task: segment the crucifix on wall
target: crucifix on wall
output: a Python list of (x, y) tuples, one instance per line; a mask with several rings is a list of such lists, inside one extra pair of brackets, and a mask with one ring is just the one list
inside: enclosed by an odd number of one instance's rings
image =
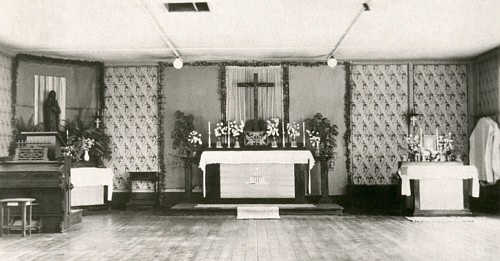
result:
[(275, 87), (274, 83), (270, 82), (259, 82), (258, 79), (258, 74), (254, 73), (252, 82), (245, 82), (239, 83), (238, 82), (237, 87), (248, 88), (253, 88), (253, 100), (254, 106), (253, 111), (255, 120), (256, 119), (258, 119), (258, 103), (259, 105), (258, 96), (258, 88), (261, 87)]

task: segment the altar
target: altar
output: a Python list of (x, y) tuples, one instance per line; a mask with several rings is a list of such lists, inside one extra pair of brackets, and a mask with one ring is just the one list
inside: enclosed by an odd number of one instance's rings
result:
[[(214, 164), (218, 166), (218, 179), (215, 183), (218, 188), (218, 197), (223, 198), (292, 198), (303, 197), (310, 184), (305, 185), (305, 178), (310, 179), (309, 174), (315, 163), (314, 158), (309, 150), (215, 150), (203, 151), (200, 157), (199, 167), (203, 173), (203, 197), (207, 197), (207, 167)], [(301, 165), (306, 165), (302, 169)]]
[(410, 197), (411, 201), (407, 202), (407, 208), (413, 209), (413, 215), (459, 215), (470, 214), (469, 207), (469, 196), (475, 197), (479, 197), (479, 182), (477, 169), (473, 166), (464, 165), (460, 162), (403, 162), (398, 172), (401, 179), (401, 195)]

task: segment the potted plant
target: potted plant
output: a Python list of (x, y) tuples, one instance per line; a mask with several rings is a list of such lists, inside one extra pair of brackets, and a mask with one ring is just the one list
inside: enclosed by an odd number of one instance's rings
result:
[(244, 127), (244, 123), (245, 122), (241, 121), (238, 123), (235, 121), (230, 121), (229, 124), (229, 133), (234, 137), (235, 141), (234, 149), (235, 148), (240, 148), (240, 144), (239, 140), (240, 136), (243, 132)]
[(171, 133), (171, 137), (173, 141), (172, 145), (173, 149), (177, 149), (180, 155), (190, 158), (195, 156), (197, 151), (199, 151), (203, 145), (202, 136), (198, 131), (194, 130), (194, 126), (193, 122), (194, 118), (192, 114), (186, 114), (180, 111), (175, 111), (175, 119), (174, 128)]
[(318, 146), (318, 156), (325, 157), (329, 159), (335, 157), (335, 152), (337, 145), (336, 141), (336, 137), (338, 134), (338, 128), (336, 124), (332, 124), (329, 120), (320, 113), (316, 113), (312, 118), (305, 120), (307, 130), (311, 133), (310, 137), (318, 137), (314, 139), (317, 140), (319, 137)]
[(190, 132), (188, 136), (188, 141), (190, 145), (191, 149), (190, 148), (191, 156), (194, 158), (196, 156), (196, 152), (200, 149), (203, 143), (202, 140), (202, 135), (198, 131), (194, 130)]
[(83, 159), (84, 161), (90, 163), (83, 163), (83, 165), (89, 165), (104, 166), (104, 160), (108, 160), (111, 156), (110, 143), (110, 137), (105, 132), (104, 128), (97, 128), (96, 124), (92, 121), (86, 121), (82, 120), (80, 114), (76, 119), (65, 121), (59, 132), (59, 137), (66, 137), (66, 144), (65, 151), (66, 155), (70, 156), (75, 163), (79, 163)]
[(336, 137), (338, 134), (337, 125), (333, 124), (325, 117), (321, 113), (317, 113), (310, 119), (306, 119), (305, 121), (308, 131), (307, 131), (310, 135), (310, 139), (313, 138), (315, 142), (316, 157), (320, 160), (321, 174), (321, 196), (320, 203), (330, 203), (328, 183), (328, 161), (332, 159), (334, 163), (336, 153), (335, 151), (337, 146)]

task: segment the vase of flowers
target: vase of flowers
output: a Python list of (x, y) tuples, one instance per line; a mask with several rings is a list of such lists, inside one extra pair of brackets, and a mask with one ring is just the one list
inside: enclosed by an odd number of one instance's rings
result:
[(311, 145), (314, 149), (315, 151), (315, 153), (318, 157), (320, 154), (320, 147), (321, 139), (319, 131), (311, 130), (306, 130), (306, 132), (309, 138), (309, 141)]
[(223, 148), (222, 141), (223, 143), (223, 138), (227, 133), (227, 128), (224, 124), (223, 122), (218, 122), (216, 123), (216, 127), (214, 130), (214, 134), (217, 139), (216, 142), (216, 148)]
[(291, 146), (292, 148), (296, 148), (297, 147), (297, 143), (296, 139), (300, 134), (299, 129), (300, 131), (300, 126), (298, 123), (294, 122), (292, 123), (287, 123), (287, 132), (290, 139)]
[(418, 135), (411, 135), (407, 137), (408, 151), (408, 157), (409, 161), (421, 161), (421, 149), (422, 151), (421, 144), (421, 139), (420, 135), (416, 134)]
[(198, 131), (194, 130), (190, 132), (188, 136), (188, 141), (191, 146), (191, 152), (189, 156), (194, 157), (195, 157), (196, 153), (196, 152), (201, 146), (203, 144), (202, 139), (202, 135)]
[(277, 137), (279, 137), (279, 127), (278, 129), (279, 123), (279, 119), (277, 118), (273, 118), (269, 120), (267, 120), (267, 128), (266, 133), (268, 137), (271, 137), (271, 146), (272, 148), (276, 148), (278, 147), (277, 142)]
[(244, 127), (244, 123), (245, 122), (241, 121), (238, 123), (235, 121), (230, 121), (229, 124), (229, 131), (231, 134), (235, 139), (235, 143), (234, 148), (240, 148), (240, 144), (239, 140), (240, 136), (243, 132)]
[(90, 138), (84, 137), (82, 138), (81, 139), (81, 148), (84, 152), (83, 155), (84, 153), (83, 157), (85, 161), (89, 161), (90, 159), (89, 150), (94, 146), (95, 140)]

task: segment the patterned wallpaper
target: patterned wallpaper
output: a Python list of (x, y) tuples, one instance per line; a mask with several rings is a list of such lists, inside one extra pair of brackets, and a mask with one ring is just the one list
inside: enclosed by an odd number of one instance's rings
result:
[(407, 132), (405, 115), (408, 107), (408, 65), (352, 65), (350, 69), (351, 107), (351, 183), (358, 185), (363, 184), (368, 185), (387, 184), (396, 183), (397, 164), (403, 151), (398, 144), (405, 144), (405, 136)]
[(12, 58), (9, 57), (0, 53), (0, 157), (8, 156), (8, 150), (11, 136), (12, 136), (11, 122), (12, 116), (11, 97), (11, 92), (12, 82), (11, 78)]
[(441, 134), (447, 133), (451, 132), (454, 136), (456, 153), (464, 159), (468, 151), (467, 99), (467, 70), (466, 65), (462, 65), (448, 64), (444, 65), (413, 65), (413, 72), (414, 79), (413, 92), (413, 104), (417, 112), (423, 114), (423, 120), (418, 122), (425, 134), (434, 134), (437, 128)]
[(408, 133), (408, 126), (405, 118), (410, 106), (415, 108), (416, 112), (424, 115), (420, 123), (426, 134), (434, 134), (437, 127), (441, 133), (454, 133), (456, 142), (456, 149), (459, 154), (466, 154), (467, 148), (467, 74), (466, 65), (446, 64), (434, 65), (416, 64), (354, 64), (350, 66), (349, 86), (351, 93), (351, 129), (350, 146), (351, 164), (350, 179), (352, 184), (363, 185), (372, 185), (395, 184), (398, 180), (396, 175), (398, 162), (405, 151), (406, 145), (405, 137)]
[(111, 138), (112, 160), (106, 164), (114, 170), (114, 190), (119, 191), (134, 191), (141, 192), (153, 190), (151, 183), (138, 183), (130, 184), (128, 177), (128, 171), (159, 171), (159, 140), (158, 97), (159, 93), (158, 78), (158, 66), (120, 66), (118, 67), (106, 67), (104, 76), (105, 86), (105, 105), (104, 120), (106, 129)]
[(476, 63), (475, 70), (475, 115), (486, 115), (494, 113), (499, 110), (499, 103), (498, 99), (500, 83), (499, 80), (499, 72), (498, 56), (490, 56), (480, 60)]

